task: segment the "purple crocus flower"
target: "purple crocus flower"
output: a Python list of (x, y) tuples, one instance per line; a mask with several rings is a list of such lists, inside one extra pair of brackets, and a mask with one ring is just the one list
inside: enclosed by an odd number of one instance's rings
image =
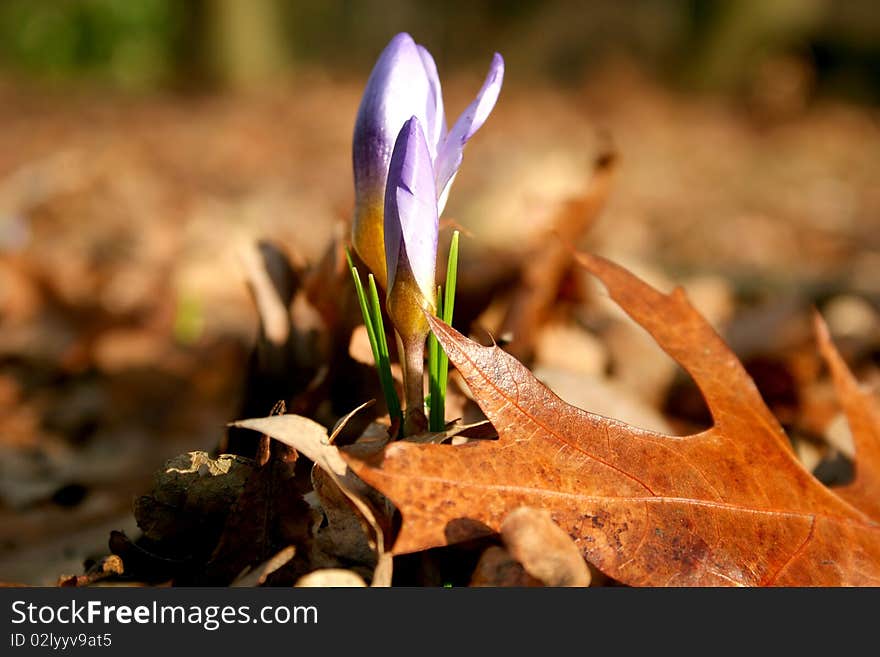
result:
[(476, 98), (456, 121), (451, 130), (447, 130), (439, 76), (432, 56), (423, 46), (416, 44), (409, 34), (401, 33), (393, 38), (381, 54), (370, 76), (357, 114), (353, 144), (353, 163), (355, 183), (355, 216), (353, 228), (353, 246), (382, 286), (387, 288), (383, 226), (385, 187), (393, 147), (402, 125), (413, 116), (418, 118), (432, 164), (439, 212), (443, 210), (450, 187), (461, 163), (464, 145), (485, 121), (495, 105), (502, 85), (504, 66), (502, 57), (495, 53), (487, 77)]
[(422, 311), (434, 309), (434, 283), (439, 224), (435, 177), (429, 144), (418, 118), (413, 116), (403, 124), (395, 143), (389, 166), (384, 203), (384, 243), (387, 279), (386, 307), (395, 328), (405, 344), (413, 340), (423, 342), (429, 330)]

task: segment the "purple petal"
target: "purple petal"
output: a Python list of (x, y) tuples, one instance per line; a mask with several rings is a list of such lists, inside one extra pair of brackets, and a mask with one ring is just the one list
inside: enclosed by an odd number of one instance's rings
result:
[(487, 77), (475, 100), (467, 107), (446, 136), (439, 150), (435, 165), (435, 171), (437, 187), (439, 193), (438, 198), (445, 200), (448, 195), (448, 190), (454, 176), (461, 164), (464, 145), (483, 124), (495, 106), (503, 82), (504, 62), (500, 54), (496, 53), (493, 57)]
[(438, 233), (439, 228), (433, 167), (427, 142), (418, 118), (414, 116), (403, 125), (396, 141), (391, 159), (385, 196), (384, 229), (387, 273), (387, 292), (391, 294), (396, 278), (405, 271), (411, 272), (422, 294), (429, 302), (433, 299)]
[(426, 115), (426, 122), (424, 126), (425, 134), (432, 159), (436, 158), (437, 150), (447, 131), (442, 95), (442, 91), (439, 77), (435, 62), (430, 52), (421, 45), (417, 45), (430, 86), (431, 92), (427, 100)]
[(426, 122), (427, 100), (432, 94), (432, 83), (427, 75), (423, 58), (418, 47), (409, 34), (401, 33), (393, 38), (380, 55), (369, 78), (359, 108), (355, 125), (353, 144), (353, 159), (357, 204), (377, 196), (381, 200), (393, 145), (401, 126), (410, 117), (414, 115)]

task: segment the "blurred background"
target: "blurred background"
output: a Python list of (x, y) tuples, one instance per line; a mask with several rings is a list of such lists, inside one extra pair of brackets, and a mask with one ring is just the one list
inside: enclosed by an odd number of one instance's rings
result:
[(3, 61), (8, 72), (54, 81), (100, 81), (114, 87), (150, 91), (168, 87), (248, 86), (310, 68), (348, 77), (366, 74), (378, 48), (396, 31), (411, 31), (434, 50), (443, 68), (470, 68), (489, 46), (502, 50), (517, 74), (576, 86), (614, 57), (632, 57), (644, 69), (676, 83), (732, 92), (752, 91), (782, 60), (801, 71), (817, 91), (872, 101), (878, 98), (878, 29), (875, 9), (871, 0), (780, 0), (776, 2), (713, 0), (541, 1), (493, 2), (363, 1), (300, 2), (264, 0), (242, 3), (231, 0), (135, 0), (127, 3), (110, 0), (6, 0), (0, 10)]
[[(257, 239), (273, 239), (297, 263), (316, 263), (335, 235), (345, 234), (353, 197), (349, 139), (362, 90), (378, 53), (399, 30), (409, 32), (433, 53), (439, 67), (450, 124), (478, 90), (494, 51), (506, 57), (505, 87), (490, 119), (469, 144), (444, 216), (469, 232), (462, 250), (472, 258), (539, 247), (563, 203), (583, 196), (599, 154), (617, 155), (612, 188), (604, 210), (577, 245), (613, 258), (655, 284), (681, 284), (742, 357), (789, 431), (805, 436), (801, 457), (827, 461), (828, 388), (816, 388), (810, 405), (799, 385), (817, 366), (804, 363), (811, 307), (818, 306), (862, 378), (877, 380), (880, 340), (880, 15), (873, 0), (3, 0), (0, 2), (0, 582), (55, 583), (60, 574), (81, 572), (84, 558), (105, 552), (109, 529), (135, 530), (130, 504), (169, 456), (192, 449), (213, 449), (241, 402), (257, 318), (248, 292), (241, 253)], [(675, 383), (669, 367), (644, 372), (658, 349), (630, 337), (601, 344), (554, 333), (596, 361), (579, 374), (613, 374), (634, 405), (679, 417), (695, 416), (693, 392)], [(553, 349), (543, 351), (546, 378), (570, 393)]]

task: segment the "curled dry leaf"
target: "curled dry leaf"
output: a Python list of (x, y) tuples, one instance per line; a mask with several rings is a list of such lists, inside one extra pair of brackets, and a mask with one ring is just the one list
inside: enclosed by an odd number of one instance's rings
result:
[(240, 420), (232, 423), (233, 426), (249, 429), (265, 434), (295, 449), (326, 471), (341, 477), (346, 476), (347, 466), (339, 454), (339, 450), (331, 444), (326, 428), (308, 418), (291, 414), (284, 414), (259, 418)]
[(205, 566), (205, 574), (210, 582), (231, 582), (247, 568), (258, 565), (289, 546), (306, 546), (310, 541), (311, 513), (295, 475), (296, 452), (279, 443), (270, 443), (269, 438), (263, 435), (258, 446), (256, 463), (227, 519), (217, 544)]
[[(801, 586), (880, 585), (880, 523), (817, 480), (796, 460), (788, 439), (739, 361), (678, 288), (669, 295), (654, 290), (624, 269), (596, 256), (579, 256), (580, 263), (603, 282), (612, 298), (694, 378), (711, 412), (714, 426), (696, 435), (677, 437), (647, 431), (567, 405), (538, 382), (525, 366), (499, 348), (477, 345), (441, 322), (429, 318), (436, 335), (499, 434), (499, 441), (481, 441), (458, 446), (393, 443), (380, 456), (362, 461), (350, 459), (353, 470), (384, 493), (398, 506), (404, 519), (393, 552), (406, 553), (498, 531), (507, 513), (522, 505), (548, 509), (554, 521), (572, 537), (586, 559), (611, 578), (628, 585), (764, 585)], [(863, 466), (873, 472), (877, 468), (870, 458)]]
[(280, 415), (237, 421), (234, 426), (250, 429), (263, 433), (293, 448), (311, 460), (335, 483), (371, 529), (377, 557), (377, 561), (371, 584), (375, 586), (391, 586), (392, 558), (385, 548), (389, 517), (370, 500), (369, 489), (348, 466), (337, 447), (332, 444), (332, 439), (344, 426), (345, 420), (365, 406), (361, 406), (350, 413), (338, 423), (332, 438), (323, 426), (307, 418), (296, 415)]
[(323, 521), (315, 531), (316, 546), (327, 553), (356, 564), (363, 564), (372, 567), (376, 564), (375, 546), (364, 529), (362, 516), (353, 508), (347, 495), (323, 469), (315, 466), (311, 474), (311, 482), (320, 504)]
[(548, 586), (559, 587), (582, 587), (589, 586), (591, 579), (590, 571), (579, 550), (567, 533), (554, 523), (549, 512), (543, 509), (521, 507), (509, 513), (502, 523), (500, 529), (501, 537), (508, 551), (520, 563), (528, 573)]

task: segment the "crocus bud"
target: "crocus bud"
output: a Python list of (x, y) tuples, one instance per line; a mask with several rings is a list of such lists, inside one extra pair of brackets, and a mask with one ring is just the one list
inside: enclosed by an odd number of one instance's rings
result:
[(396, 140), (390, 162), (384, 204), (384, 239), (387, 281), (386, 307), (394, 326), (404, 343), (424, 339), (429, 329), (423, 311), (434, 312), (435, 274), (439, 226), (435, 179), (430, 151), (419, 119), (414, 116), (404, 123)]
[(355, 125), (353, 144), (353, 157), (355, 188), (355, 216), (353, 230), (353, 245), (358, 254), (374, 274), (382, 287), (386, 287), (385, 251), (383, 241), (383, 216), (385, 187), (391, 155), (398, 134), (405, 121), (413, 116), (418, 117), (422, 125), (435, 139), (430, 158), (434, 157), (441, 133), (445, 131), (440, 85), (435, 64), (430, 54), (404, 32), (395, 36), (381, 54), (370, 76), (359, 108)]
[(355, 185), (355, 212), (352, 241), (357, 253), (374, 274), (382, 287), (387, 290), (383, 221), (385, 188), (392, 151), (402, 125), (411, 117), (418, 118), (435, 175), (435, 185), (441, 213), (453, 180), (461, 163), (463, 146), (484, 122), (494, 106), (500, 91), (504, 69), (502, 57), (495, 53), (486, 80), (477, 97), (456, 122), (452, 130), (447, 132), (441, 88), (435, 63), (430, 53), (404, 32), (395, 36), (381, 54), (370, 76), (359, 108), (355, 125), (353, 145), (353, 162)]

